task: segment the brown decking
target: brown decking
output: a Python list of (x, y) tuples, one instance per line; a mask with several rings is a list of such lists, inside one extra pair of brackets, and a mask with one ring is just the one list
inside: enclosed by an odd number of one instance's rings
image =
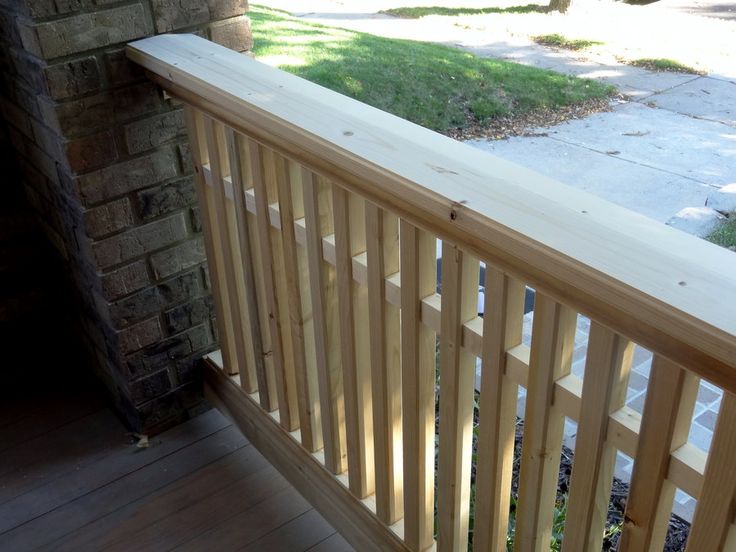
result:
[(149, 449), (135, 449), (120, 422), (95, 394), (80, 388), (73, 392), (58, 388), (42, 395), (0, 400), (0, 550), (159, 550), (340, 551), (352, 549), (223, 416), (213, 410), (152, 439)]

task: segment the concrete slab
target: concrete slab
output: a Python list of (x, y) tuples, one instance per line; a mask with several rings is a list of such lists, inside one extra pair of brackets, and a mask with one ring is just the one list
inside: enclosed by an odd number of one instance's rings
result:
[(732, 130), (719, 123), (697, 119), (662, 109), (654, 109), (638, 103), (629, 102), (616, 105), (612, 112), (596, 114), (581, 120), (575, 120), (547, 129), (539, 129), (553, 138), (588, 148), (602, 153), (617, 152), (616, 157), (715, 186), (721, 186), (734, 182), (736, 165), (736, 129)]
[(518, 137), (505, 140), (492, 142), (481, 140), (470, 140), (468, 144), (525, 166), (624, 207), (631, 209), (660, 222), (665, 222), (682, 209), (696, 205), (704, 205), (711, 187), (673, 174), (600, 153), (578, 145), (562, 142), (550, 137)]
[(705, 77), (701, 77), (695, 80), (651, 97), (647, 100), (655, 103), (657, 107), (700, 118), (724, 123), (730, 126), (736, 127), (736, 82)]

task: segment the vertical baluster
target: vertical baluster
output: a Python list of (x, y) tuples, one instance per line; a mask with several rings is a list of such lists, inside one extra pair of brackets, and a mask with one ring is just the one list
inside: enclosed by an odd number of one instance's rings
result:
[(209, 198), (203, 167), (209, 160), (206, 143), (203, 115), (189, 106), (185, 106), (185, 115), (196, 174), (196, 189), (202, 222), (204, 238), (211, 283), (215, 304), (218, 335), (223, 358), (224, 368), (229, 372), (236, 369), (238, 361), (235, 355), (235, 348), (229, 309), (224, 308), (229, 302), (222, 272), (222, 263), (216, 244), (221, 243), (220, 237), (217, 225), (213, 225), (213, 219), (212, 215), (213, 207)]
[(353, 282), (352, 257), (365, 251), (365, 226), (362, 208), (364, 201), (356, 196), (350, 195), (340, 186), (333, 185), (333, 206), (337, 283), (341, 336), (341, 353), (345, 400), (345, 411), (349, 482), (350, 490), (361, 499), (374, 491), (373, 443), (373, 426), (370, 382), (371, 375), (369, 358), (364, 350), (358, 353), (356, 340), (364, 339), (367, 329), (364, 318), (367, 310), (367, 289)]
[(387, 302), (385, 296), (385, 278), (399, 270), (399, 250), (398, 217), (384, 212), (372, 203), (366, 202), (365, 210), (366, 228), (370, 341), (372, 373), (373, 412), (375, 444), (376, 507), (379, 518), (386, 523), (394, 523), (403, 516), (403, 506), (401, 412), (401, 385), (399, 309)]
[(736, 396), (724, 390), (719, 414), (706, 466), (702, 491), (697, 504), (686, 548), (686, 552), (696, 552), (710, 550), (726, 550), (733, 551), (735, 530), (732, 526), (734, 519), (734, 507), (736, 499)]
[(439, 441), (438, 508), (439, 538), (438, 545), (439, 552), (466, 550), (468, 536), (470, 480), (475, 372), (475, 356), (461, 348), (464, 323), (477, 316), (479, 262), (448, 243), (444, 242), (442, 247), (441, 318), (440, 351), (440, 418)]
[(480, 412), (476, 475), (476, 495), (474, 537), (473, 545), (476, 552), (500, 550), (506, 546), (510, 503), (518, 387), (505, 376), (506, 351), (522, 342), (522, 334), (525, 288), (522, 282), (510, 278), (494, 267), (486, 265), (485, 286), (481, 388), (479, 408)]
[(566, 551), (600, 550), (602, 546), (617, 450), (605, 440), (610, 414), (624, 406), (634, 345), (628, 340), (595, 322), (591, 322), (581, 403), (581, 410), (575, 447), (576, 454), (571, 479), (567, 518), (570, 522), (566, 523), (563, 542)]
[(401, 348), (404, 462), (404, 539), (410, 550), (417, 551), (425, 550), (433, 545), (434, 497), (435, 407), (435, 333), (421, 322), (421, 300), (434, 293), (436, 286), (436, 241), (434, 237), (401, 219), (400, 226), (401, 314)]
[(240, 260), (238, 270), (238, 278), (242, 283), (242, 292), (243, 300), (241, 304), (246, 335), (250, 338), (249, 348), (246, 352), (249, 359), (249, 366), (253, 366), (255, 374), (255, 383), (251, 382), (252, 390), (246, 388), (246, 392), (258, 389), (261, 404), (268, 403), (268, 390), (260, 322), (258, 310), (256, 284), (254, 274), (253, 255), (251, 249), (251, 231), (248, 224), (248, 214), (246, 209), (244, 193), (244, 180), (248, 170), (246, 163), (241, 141), (231, 128), (226, 128), (226, 139), (230, 165), (236, 228)]
[(555, 407), (553, 400), (555, 381), (570, 373), (576, 322), (576, 313), (540, 293), (536, 293), (527, 398), (526, 404), (518, 502), (514, 550), (548, 552), (550, 543), (553, 511), (556, 495), (564, 422), (564, 417)]
[(626, 509), (625, 521), (619, 549), (633, 551), (661, 550), (664, 544), (672, 508), (675, 488), (666, 478), (671, 452), (687, 442), (693, 412), (698, 391), (699, 379), (666, 359), (655, 355), (652, 364), (636, 454)]
[(266, 161), (263, 150), (260, 145), (253, 141), (249, 141), (250, 163), (252, 170), (256, 204), (259, 244), (260, 242), (261, 265), (263, 272), (263, 281), (265, 286), (273, 360), (276, 379), (276, 391), (278, 399), (279, 417), (282, 427), (290, 431), (294, 429), (296, 425), (295, 393), (289, 389), (290, 383), (287, 378), (282, 341), (282, 324), (279, 306), (279, 296), (277, 292), (277, 274), (276, 253), (272, 238), (272, 229), (270, 216), (269, 199), (273, 194), (269, 194), (269, 179), (264, 168)]
[(334, 269), (327, 266), (323, 259), (322, 237), (330, 233), (332, 229), (331, 205), (329, 187), (320, 185), (310, 171), (303, 169), (302, 176), (310, 287), (314, 322), (315, 350), (316, 355), (325, 463), (327, 469), (336, 474), (344, 472), (346, 468), (346, 443), (344, 419), (344, 398), (339, 353), (340, 329), (336, 318), (335, 283)]
[(294, 219), (303, 217), (303, 201), (293, 202), (292, 183), (287, 176), (292, 180), (301, 177), (301, 171), (295, 164), (292, 171), (277, 171), (277, 179), (281, 226), (281, 236), (283, 255), (282, 265), (286, 299), (285, 305), (288, 310), (287, 324), (284, 330), (290, 335), (292, 359), (296, 388), (300, 430), (302, 443), (309, 451), (314, 451), (314, 428), (316, 427), (314, 417), (313, 398), (315, 389), (310, 389), (305, 356), (302, 302), (299, 284), (299, 268), (295, 235)]

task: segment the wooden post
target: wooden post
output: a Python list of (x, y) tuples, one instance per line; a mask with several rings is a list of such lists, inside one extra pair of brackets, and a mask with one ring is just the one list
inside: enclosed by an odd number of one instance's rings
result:
[(440, 347), (440, 417), (439, 438), (440, 442), (438, 484), (438, 517), (439, 531), (438, 548), (439, 552), (466, 550), (468, 537), (470, 483), (475, 372), (475, 356), (461, 348), (464, 323), (477, 316), (479, 262), (451, 244), (442, 242), (442, 297)]
[(576, 313), (538, 292), (535, 299), (532, 339), (520, 473), (519, 494), (514, 550), (518, 552), (526, 551), (549, 552), (553, 511), (556, 495), (564, 422), (564, 417), (553, 404), (555, 381), (570, 373), (576, 323)]
[(521, 343), (524, 310), (525, 286), (522, 282), (512, 279), (496, 268), (486, 264), (483, 330), (483, 347), (481, 385), (479, 408), (479, 429), (476, 474), (476, 493), (474, 534), (473, 547), (476, 552), (488, 552), (505, 549), (506, 543), (510, 503), (518, 387), (506, 374), (506, 351)]

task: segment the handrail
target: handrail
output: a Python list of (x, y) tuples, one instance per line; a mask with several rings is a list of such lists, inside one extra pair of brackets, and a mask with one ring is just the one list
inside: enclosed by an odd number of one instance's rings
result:
[(720, 248), (558, 182), (455, 141), (191, 35), (162, 35), (132, 43), (127, 49), (128, 57), (145, 68), (157, 83), (183, 99), (201, 105), (227, 123), (345, 185), (349, 189), (393, 208), (399, 215), (515, 275), (557, 299), (731, 391), (736, 393), (736, 256)]
[[(687, 235), (195, 37), (180, 35), (149, 38), (128, 46), (128, 55), (148, 70), (149, 76), (184, 102), (221, 349), (206, 359), (205, 390), (212, 403), (231, 416), (255, 446), (359, 549), (456, 551), (472, 543), (474, 551), (506, 550), (512, 493), (515, 497), (514, 549), (546, 552), (551, 538), (565, 416), (578, 424), (567, 502), (564, 550), (591, 551), (602, 547), (616, 450), (635, 458), (619, 547), (622, 552), (662, 547), (676, 487), (698, 500), (687, 550), (709, 550), (736, 543), (732, 506), (736, 496), (736, 397), (735, 356), (736, 257), (731, 253)], [(710, 452), (701, 451), (687, 441), (701, 376), (725, 389)], [(654, 353), (642, 415), (625, 405), (636, 343)], [(518, 388), (527, 388), (517, 491), (511, 491)], [(526, 284), (536, 287), (530, 342), (524, 340)], [(585, 348), (577, 343), (578, 312), (590, 317)], [(480, 261), (485, 262), (483, 317), (477, 311)], [(442, 239), (441, 289), (437, 289), (437, 238)], [(571, 367), (583, 350), (583, 377)], [(435, 441), (436, 406), (439, 410), (439, 441)], [(476, 526), (469, 532), (471, 506)]]

